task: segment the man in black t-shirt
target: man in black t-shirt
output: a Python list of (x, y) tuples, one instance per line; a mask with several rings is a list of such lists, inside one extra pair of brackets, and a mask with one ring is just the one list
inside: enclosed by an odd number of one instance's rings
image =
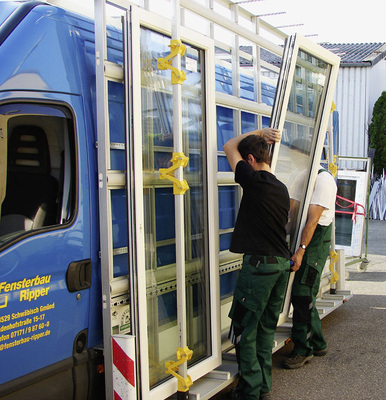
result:
[(286, 186), (271, 173), (270, 167), (269, 144), (280, 140), (280, 132), (269, 127), (244, 134), (229, 140), (224, 146), (228, 161), (235, 174), (235, 181), (241, 185), (243, 194), (231, 244), (230, 251), (243, 254), (243, 265), (238, 276), (232, 305), (229, 315), (232, 321), (229, 337), (235, 345), (240, 376), (238, 384), (233, 393), (233, 399), (254, 400), (271, 399), (270, 393), (272, 382), (272, 350), (275, 330), (281, 309), (290, 270), (290, 254), (286, 240), (286, 226), (288, 219), (290, 200)]

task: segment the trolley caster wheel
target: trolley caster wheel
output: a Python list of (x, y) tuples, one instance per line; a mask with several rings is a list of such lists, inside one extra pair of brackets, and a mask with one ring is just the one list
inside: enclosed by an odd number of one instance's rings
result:
[(362, 261), (358, 266), (357, 268), (359, 272), (364, 273), (362, 272), (366, 272), (367, 269), (369, 264), (369, 261)]

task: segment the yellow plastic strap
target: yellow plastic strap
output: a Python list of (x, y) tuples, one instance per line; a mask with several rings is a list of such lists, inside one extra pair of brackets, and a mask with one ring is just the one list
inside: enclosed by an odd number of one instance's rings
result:
[[(338, 167), (337, 165), (333, 163), (329, 163), (328, 166), (330, 172), (334, 178), (335, 178), (338, 171)], [(334, 160), (336, 157), (337, 156), (334, 156)]]
[(338, 171), (337, 160), (338, 159), (337, 155), (334, 155), (333, 158), (333, 162), (329, 162), (329, 158), (328, 153), (326, 159), (328, 163), (328, 170), (335, 179), (336, 176)]
[(187, 346), (183, 348), (177, 348), (177, 361), (169, 361), (165, 363), (165, 372), (170, 374), (177, 378), (178, 382), (178, 392), (184, 392), (188, 391), (193, 384), (191, 377), (188, 375), (184, 378), (176, 372), (179, 366), (192, 358), (193, 352)]
[(167, 179), (173, 182), (173, 194), (178, 195), (186, 194), (184, 193), (190, 188), (186, 180), (181, 181), (174, 177), (174, 171), (180, 167), (186, 167), (189, 160), (189, 158), (185, 156), (183, 152), (174, 152), (171, 161), (173, 165), (168, 168), (159, 168), (160, 175), (160, 179)]
[(334, 110), (335, 112), (336, 106), (334, 102), (333, 103), (332, 101), (331, 110), (331, 114)]
[(330, 264), (329, 269), (332, 275), (331, 278), (331, 284), (335, 284), (339, 279), (339, 276), (337, 272), (333, 268), (335, 264), (338, 260), (339, 256), (337, 252), (331, 250), (330, 255), (331, 260)]
[(157, 59), (158, 64), (158, 68), (162, 70), (171, 69), (171, 84), (182, 84), (185, 79), (186, 81), (186, 76), (183, 70), (179, 70), (171, 65), (172, 64), (172, 60), (177, 54), (184, 55), (186, 50), (186, 46), (182, 44), (181, 40), (172, 39), (169, 46), (171, 50), (170, 54), (166, 57)]

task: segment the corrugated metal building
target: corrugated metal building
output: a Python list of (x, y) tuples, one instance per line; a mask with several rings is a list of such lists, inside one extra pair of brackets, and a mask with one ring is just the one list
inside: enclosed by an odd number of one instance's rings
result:
[(341, 64), (334, 99), (336, 105), (336, 109), (339, 113), (339, 128), (340, 136), (339, 155), (353, 157), (368, 157), (368, 128), (371, 122), (373, 107), (383, 91), (386, 91), (386, 43), (354, 44), (341, 44), (321, 43), (322, 46), (341, 57)]

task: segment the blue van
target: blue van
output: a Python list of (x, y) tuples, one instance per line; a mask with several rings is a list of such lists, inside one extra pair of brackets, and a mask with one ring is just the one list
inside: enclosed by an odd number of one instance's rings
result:
[[(25, 399), (104, 399), (104, 384), (102, 310), (96, 121), (95, 51), (94, 22), (85, 17), (39, 1), (21, 2), (0, 2), (0, 206), (0, 398), (8, 400)], [(172, 196), (171, 188), (162, 187), (155, 189), (157, 228), (157, 268), (173, 264), (169, 251), (173, 246), (173, 212), (170, 208)], [(109, 85), (109, 118), (111, 142), (124, 143), (124, 86), (112, 81)], [(225, 233), (220, 236), (220, 251), (229, 248), (230, 233), (236, 217), (235, 187), (222, 185), (219, 189), (219, 224)], [(128, 241), (125, 190), (116, 190), (112, 196), (114, 247), (124, 249)], [(218, 151), (222, 151), (222, 145), (233, 132), (232, 109), (217, 106), (217, 121)], [(108, 59), (115, 63), (123, 65), (122, 30), (109, 27), (107, 39)], [(158, 318), (166, 327), (175, 317), (175, 289), (165, 289), (164, 300), (158, 311)], [(232, 76), (230, 70), (216, 64), (216, 91), (229, 94)], [(231, 297), (237, 271), (221, 274), (221, 297)], [(116, 257), (113, 270), (116, 277), (128, 275), (129, 265), (127, 252)], [(249, 76), (241, 76), (241, 98), (253, 100), (253, 82)], [(262, 82), (262, 99), (267, 105), (272, 106), (276, 87)], [(119, 150), (112, 153), (112, 170), (126, 170), (125, 156)], [(196, 274), (192, 289), (193, 319), (198, 308), (200, 274)], [(196, 148), (194, 131), (189, 138), (195, 151), (190, 156), (191, 170), (195, 169), (202, 156)], [(256, 129), (255, 120), (247, 113), (242, 113), (242, 131)], [(200, 227), (191, 218), (191, 236), (201, 247), (202, 241)], [(170, 130), (171, 118), (160, 114), (151, 123), (161, 125), (166, 132)], [(192, 187), (190, 200), (199, 206), (203, 200), (202, 195)], [(230, 170), (223, 153), (218, 156), (218, 171)], [(162, 140), (154, 136), (154, 141), (159, 148), (171, 147), (164, 136)], [(163, 97), (163, 108), (170, 111), (169, 98)], [(161, 164), (165, 155), (160, 150), (155, 161)], [(262, 116), (263, 127), (269, 125), (269, 116)], [(201, 253), (193, 249), (191, 258), (200, 257)], [(192, 206), (192, 214), (200, 215), (201, 210)], [(121, 324), (118, 333), (125, 327)]]
[[(94, 25), (92, 21), (64, 10), (39, 2), (20, 3), (14, 2), (0, 2), (0, 125), (1, 181), (0, 198), (1, 208), (0, 233), (0, 397), (6, 399), (32, 398), (69, 399), (104, 398), (96, 379), (103, 383), (103, 362), (100, 351), (94, 349), (102, 342), (99, 259), (97, 172), (95, 126), (95, 84)], [(119, 32), (110, 31), (109, 50), (112, 56), (122, 63), (121, 36)], [(122, 112), (122, 89), (117, 85), (120, 90), (116, 94), (116, 112)], [(122, 127), (117, 126), (115, 132), (122, 132)]]

